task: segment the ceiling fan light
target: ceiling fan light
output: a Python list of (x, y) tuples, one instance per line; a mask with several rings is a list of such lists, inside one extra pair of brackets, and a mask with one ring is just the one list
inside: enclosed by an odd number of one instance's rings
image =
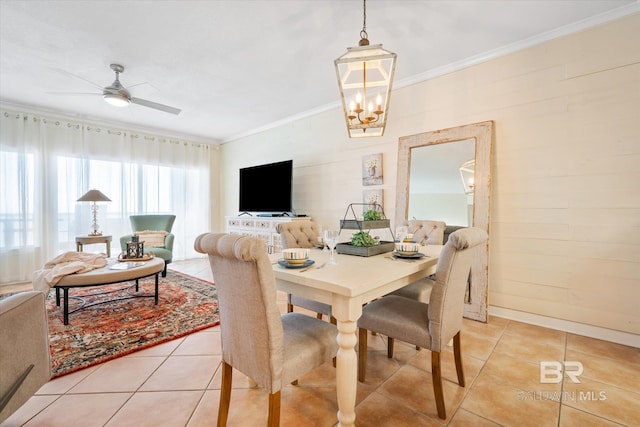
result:
[(105, 101), (111, 105), (118, 107), (125, 107), (129, 105), (130, 104), (130, 100), (126, 97), (119, 94), (107, 93), (102, 95)]

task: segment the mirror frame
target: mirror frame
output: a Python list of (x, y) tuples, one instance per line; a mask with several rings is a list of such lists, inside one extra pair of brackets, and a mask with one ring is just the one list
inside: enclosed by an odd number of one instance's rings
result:
[[(400, 137), (398, 148), (398, 161), (396, 191), (396, 202), (395, 220), (396, 226), (408, 223), (408, 216), (411, 149), (419, 147), (471, 139), (475, 140), (475, 154), (473, 218), (473, 226), (483, 229), (489, 234), (491, 179), (491, 166), (493, 131), (494, 121), (486, 121), (477, 123)], [(471, 271), (470, 302), (465, 304), (464, 314), (467, 318), (487, 322), (488, 293), (488, 284), (489, 240), (484, 249), (474, 260)], [(437, 220), (437, 218), (422, 218), (426, 219)]]

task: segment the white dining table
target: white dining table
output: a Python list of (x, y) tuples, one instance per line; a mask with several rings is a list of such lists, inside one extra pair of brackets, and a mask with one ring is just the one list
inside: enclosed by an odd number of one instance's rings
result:
[[(332, 305), (332, 315), (336, 318), (338, 331), (337, 340), (339, 346), (336, 367), (336, 380), (338, 411), (338, 426), (355, 426), (355, 407), (357, 384), (357, 355), (355, 349), (357, 341), (357, 322), (362, 313), (362, 305), (386, 294), (434, 273), (439, 255), (443, 246), (438, 245), (420, 246), (420, 250), (425, 256), (419, 259), (405, 260), (392, 257), (391, 252), (369, 257), (364, 257), (342, 254), (336, 254), (337, 265), (328, 264), (329, 252), (318, 249), (311, 250), (310, 257), (315, 262), (310, 269), (295, 269), (285, 268), (274, 262), (273, 267), (278, 289), (285, 292), (298, 295)], [(276, 261), (278, 257), (274, 255), (272, 259)]]

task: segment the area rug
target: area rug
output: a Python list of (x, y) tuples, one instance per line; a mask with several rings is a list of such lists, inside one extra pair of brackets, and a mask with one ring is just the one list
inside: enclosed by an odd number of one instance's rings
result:
[[(98, 287), (69, 289), (70, 296), (81, 296), (89, 303), (105, 300), (109, 302), (84, 308), (69, 315), (69, 325), (64, 325), (62, 306), (58, 307), (55, 302), (55, 290), (50, 292), (47, 302), (52, 370), (53, 377), (57, 377), (177, 338), (219, 324), (219, 318), (216, 288), (213, 283), (169, 270), (165, 278), (160, 277), (158, 305), (154, 305), (154, 298), (135, 298), (116, 301), (111, 301), (133, 293), (134, 281)], [(154, 294), (154, 277), (140, 280), (139, 293), (149, 295)], [(71, 311), (81, 303), (71, 297), (69, 305)]]

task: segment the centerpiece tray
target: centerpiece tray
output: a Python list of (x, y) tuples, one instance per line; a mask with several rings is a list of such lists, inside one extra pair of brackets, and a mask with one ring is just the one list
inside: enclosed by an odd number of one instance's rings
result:
[(394, 242), (381, 241), (379, 244), (372, 246), (354, 246), (349, 242), (343, 243), (339, 243), (336, 248), (338, 254), (344, 254), (368, 257), (384, 253), (390, 252), (394, 250), (395, 246)]
[(123, 253), (121, 253), (118, 257), (118, 261), (123, 262), (128, 262), (147, 261), (153, 259), (153, 255), (146, 254), (142, 257), (136, 258), (126, 258), (122, 257)]
[(340, 229), (373, 229), (390, 228), (390, 219), (372, 220), (368, 220), (348, 219), (340, 220)]

